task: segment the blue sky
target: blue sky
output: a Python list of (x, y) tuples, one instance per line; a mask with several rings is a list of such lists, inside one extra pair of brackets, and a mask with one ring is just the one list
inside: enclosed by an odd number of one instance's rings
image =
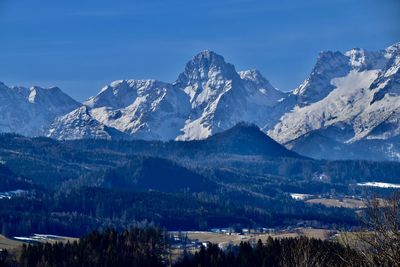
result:
[(38, 85), (45, 86), (56, 85), (78, 100), (83, 100), (99, 91), (102, 86), (114, 80), (152, 78), (170, 82), (174, 81), (188, 60), (201, 50), (210, 49), (222, 55), (239, 70), (257, 68), (277, 87), (286, 91), (293, 89), (306, 77), (312, 68), (319, 50), (335, 50), (344, 51), (358, 46), (371, 50), (383, 48), (400, 40), (400, 0), (278, 0), (274, 1), (260, 0), (235, 0), (229, 1), (207, 0), (196, 1), (186, 0), (132, 0), (128, 1), (79, 0), (0, 0), (0, 80), (9, 85)]

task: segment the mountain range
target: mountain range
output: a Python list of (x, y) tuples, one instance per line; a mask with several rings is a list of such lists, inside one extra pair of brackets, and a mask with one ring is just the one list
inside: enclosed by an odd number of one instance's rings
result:
[(8, 87), (0, 82), (0, 132), (13, 132), (28, 136), (45, 136), (60, 140), (83, 139), (113, 139), (178, 140), (182, 141), (203, 139), (231, 128), (242, 121), (255, 124), (273, 139), (298, 153), (309, 157), (331, 159), (400, 160), (400, 42), (383, 50), (369, 51), (357, 48), (346, 52), (321, 52), (313, 69), (305, 81), (291, 92), (282, 92), (276, 88), (257, 70), (238, 71), (220, 55), (208, 50), (195, 55), (186, 65), (184, 70), (172, 84), (154, 80), (120, 80), (103, 87), (99, 93), (82, 103), (77, 102), (56, 87), (45, 89), (38, 87), (27, 88), (19, 87)]

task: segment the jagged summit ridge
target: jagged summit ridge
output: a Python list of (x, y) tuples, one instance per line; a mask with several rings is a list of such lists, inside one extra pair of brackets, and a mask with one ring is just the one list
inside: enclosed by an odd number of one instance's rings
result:
[(265, 113), (287, 95), (273, 87), (258, 71), (252, 70), (238, 73), (233, 65), (226, 62), (223, 57), (212, 51), (208, 50), (201, 52), (188, 61), (183, 71), (172, 84), (154, 80), (120, 80), (103, 87), (97, 95), (88, 99), (84, 104), (89, 108), (90, 115), (99, 122), (136, 138), (168, 140), (175, 139), (182, 140), (203, 139), (215, 133), (228, 129), (240, 121), (250, 121), (260, 125), (265, 123)]
[(240, 79), (233, 65), (225, 62), (225, 59), (221, 56), (209, 50), (205, 50), (195, 56), (186, 64), (184, 72), (179, 75), (177, 80), (174, 82), (174, 86), (182, 89), (189, 95), (191, 104), (194, 108), (202, 105), (209, 100), (213, 101), (217, 95), (230, 88), (232, 82)]
[(296, 98), (293, 110), (284, 114), (276, 125), (271, 128), (268, 132), (274, 139), (282, 143), (289, 145), (296, 150), (296, 142), (303, 143), (302, 148), (306, 143), (301, 138), (310, 138), (310, 133), (318, 132), (326, 140), (331, 140), (331, 145), (325, 144), (326, 148), (335, 144), (361, 144), (365, 147), (369, 146), (367, 140), (375, 140), (374, 144), (381, 142), (380, 150), (385, 151), (390, 154), (392, 159), (400, 159), (400, 149), (398, 141), (392, 139), (398, 137), (400, 116), (399, 77), (400, 62), (399, 51), (399, 45), (395, 44), (384, 50), (374, 51), (367, 51), (363, 49), (353, 49), (344, 53), (337, 52), (323, 53), (332, 57), (320, 56), (315, 67), (306, 81), (298, 88), (293, 93)]
[(99, 94), (84, 103), (91, 108), (90, 113), (94, 118), (103, 124), (135, 137), (143, 139), (156, 139), (167, 140), (174, 139), (179, 133), (179, 129), (184, 122), (189, 111), (189, 106), (184, 104), (188, 101), (185, 93), (175, 88), (171, 84), (153, 80), (123, 80), (112, 83), (103, 88)]
[(297, 106), (305, 106), (323, 99), (335, 88), (331, 83), (331, 80), (338, 77), (344, 77), (352, 71), (380, 70), (385, 68), (398, 52), (400, 45), (397, 43), (384, 50), (374, 51), (370, 51), (360, 48), (354, 48), (343, 53), (338, 51), (324, 51), (320, 52), (315, 65), (308, 78), (298, 87), (292, 92), (297, 98)]
[(48, 126), (56, 117), (64, 114), (80, 106), (81, 104), (71, 98), (56, 87), (46, 88), (37, 87), (37, 86), (29, 88), (21, 87), (7, 87), (4, 83), (0, 83), (0, 132), (14, 132), (20, 134), (32, 136), (36, 136), (44, 134)]

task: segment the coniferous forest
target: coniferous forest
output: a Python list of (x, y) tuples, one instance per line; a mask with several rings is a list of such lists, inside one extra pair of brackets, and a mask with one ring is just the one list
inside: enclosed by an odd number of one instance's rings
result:
[[(0, 233), (6, 236), (27, 235), (34, 233), (43, 233), (79, 237), (92, 231), (110, 228), (121, 230), (134, 226), (155, 225), (171, 230), (207, 230), (217, 227), (249, 228), (264, 227), (272, 228), (294, 226), (300, 223), (307, 226), (336, 229), (356, 227), (359, 223), (354, 209), (309, 204), (292, 198), (290, 193), (298, 193), (327, 198), (340, 198), (344, 196), (363, 197), (364, 189), (356, 183), (372, 181), (393, 182), (400, 180), (400, 164), (395, 162), (349, 161), (323, 161), (306, 158), (282, 148), (271, 150), (271, 143), (256, 127), (249, 125), (240, 125), (206, 140), (185, 142), (82, 140), (61, 142), (46, 138), (31, 138), (10, 134), (0, 135), (0, 194), (13, 194), (0, 199)], [(375, 193), (387, 194), (391, 191), (375, 189)]]
[[(38, 233), (81, 238), (76, 242), (48, 244), (26, 244), (18, 252), (2, 250), (0, 256), (1, 264), (7, 266), (362, 266), (389, 266), (399, 258), (395, 252), (390, 263), (379, 257), (382, 251), (379, 246), (375, 255), (366, 262), (364, 254), (340, 243), (306, 238), (267, 239), (262, 242), (243, 242), (239, 245), (219, 248), (217, 244), (210, 244), (190, 253), (184, 251), (181, 257), (172, 257), (171, 245), (166, 231), (209, 231), (213, 228), (228, 228), (238, 232), (244, 229), (293, 229), (298, 226), (341, 231), (352, 231), (360, 227), (359, 215), (365, 211), (365, 207), (351, 208), (310, 203), (293, 198), (292, 193), (303, 194), (316, 199), (361, 199), (368, 195), (376, 194), (383, 198), (387, 197), (395, 190), (382, 188), (367, 192), (359, 183), (370, 182), (395, 183), (400, 180), (400, 164), (396, 162), (362, 161), (326, 161), (307, 158), (283, 148), (270, 150), (277, 145), (264, 137), (258, 128), (251, 125), (243, 124), (205, 140), (183, 142), (82, 140), (78, 141), (58, 141), (47, 138), (30, 138), (12, 134), (0, 134), (0, 234), (10, 238)], [(398, 241), (385, 244), (390, 249)]]
[(121, 232), (113, 230), (107, 230), (101, 233), (94, 232), (72, 243), (64, 243), (29, 245), (23, 245), (19, 258), (4, 255), (1, 259), (2, 266), (21, 266), (25, 267), (42, 266), (60, 267), (65, 266), (73, 267), (78, 266), (101, 266), (112, 266), (153, 267), (161, 266), (189, 267), (222, 267), (226, 266), (239, 267), (272, 266), (362, 266), (367, 264), (357, 252), (336, 242), (324, 241), (304, 237), (294, 238), (274, 239), (270, 238), (263, 243), (260, 239), (255, 245), (245, 241), (237, 246), (231, 246), (224, 250), (213, 244), (208, 244), (207, 247), (203, 246), (193, 254), (185, 253), (177, 259), (171, 259), (166, 233), (156, 228), (149, 228), (143, 229), (135, 228)]

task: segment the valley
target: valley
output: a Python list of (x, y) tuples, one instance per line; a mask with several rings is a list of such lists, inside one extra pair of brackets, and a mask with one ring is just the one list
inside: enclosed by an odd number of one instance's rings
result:
[(44, 137), (32, 138), (11, 134), (0, 135), (0, 156), (4, 163), (0, 165), (0, 191), (4, 197), (0, 198), (1, 234), (8, 236), (23, 236), (39, 233), (78, 237), (96, 229), (116, 228), (121, 229), (133, 226), (159, 226), (172, 231), (208, 231), (213, 228), (254, 229), (261, 228), (282, 229), (299, 226), (333, 230), (350, 229), (360, 224), (356, 215), (366, 195), (377, 194), (388, 197), (396, 188), (364, 187), (356, 184), (372, 181), (396, 184), (400, 179), (400, 165), (396, 162), (362, 161), (324, 161), (307, 158), (285, 148), (266, 135), (256, 125), (241, 123), (229, 129), (203, 140), (166, 142), (135, 140), (91, 140), (58, 141)]
[(43, 0), (39, 1), (0, 1), (0, 219), (0, 267), (326, 267), (400, 267), (400, 0), (372, 1), (355, 0), (349, 1), (209, 1), (139, 1), (131, 0), (59, 1)]

